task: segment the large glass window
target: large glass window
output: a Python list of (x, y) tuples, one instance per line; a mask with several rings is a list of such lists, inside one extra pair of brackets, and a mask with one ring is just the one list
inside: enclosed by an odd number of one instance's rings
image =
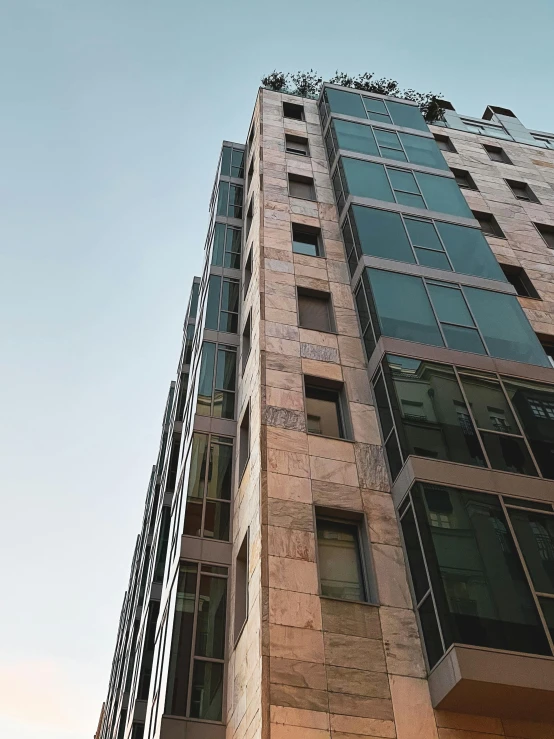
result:
[(318, 559), (321, 593), (325, 596), (346, 600), (363, 601), (367, 600), (362, 562), (360, 540), (360, 526), (356, 523), (317, 516), (316, 525), (317, 529)]
[(227, 568), (181, 561), (178, 579), (174, 626), (171, 647), (165, 712), (171, 715), (222, 721), (224, 659), (225, 645)]
[(222, 266), (227, 268), (240, 269), (241, 241), (241, 229), (220, 223), (216, 223), (214, 228), (213, 237), (212, 260), (212, 265), (217, 266)]
[(238, 178), (244, 178), (244, 155), (245, 153), (243, 149), (235, 149), (234, 147), (224, 146), (222, 150), (222, 158), (220, 175)]
[(428, 127), (418, 107), (405, 103), (400, 100), (394, 101), (389, 99), (375, 98), (355, 92), (349, 92), (329, 88), (325, 88), (325, 105), (332, 112), (362, 118), (367, 118), (376, 122), (390, 124), (418, 130), (427, 131)]
[[(551, 592), (550, 563), (554, 553), (551, 515), (526, 512), (516, 507), (526, 504), (504, 497), (505, 509), (499, 496), (417, 483), (411, 491), (409, 504), (403, 508), (401, 522), (428, 659), (431, 667), (437, 662), (443, 652), (454, 642), (482, 647), (543, 655), (552, 655), (546, 631), (542, 624), (535, 597), (540, 587), (546, 587), (547, 596), (543, 599), (549, 607), (553, 602), (547, 597)], [(525, 575), (521, 552), (531, 574), (531, 580)], [(517, 538), (518, 550), (510, 524)], [(505, 514), (509, 511), (510, 523)]]
[(206, 313), (205, 326), (208, 329), (230, 333), (237, 333), (238, 327), (239, 296), (240, 294), (240, 281), (237, 279), (226, 278), (211, 274), (209, 280), (209, 284)]
[(233, 438), (194, 433), (192, 443), (186, 513), (183, 533), (187, 535), (228, 541), (230, 530), (230, 505), (232, 482), (232, 466)]
[(219, 185), (217, 209), (217, 215), (239, 219), (242, 219), (243, 203), (243, 187), (239, 185), (235, 185), (225, 181), (220, 181)]
[(236, 375), (236, 347), (223, 346), (208, 342), (204, 342), (202, 348), (202, 356), (198, 389), (197, 414), (225, 418), (234, 418)]

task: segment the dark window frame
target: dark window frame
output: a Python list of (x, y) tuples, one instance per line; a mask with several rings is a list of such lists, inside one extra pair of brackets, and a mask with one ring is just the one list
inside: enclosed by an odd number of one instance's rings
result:
[[(311, 289), (300, 286), (297, 286), (296, 291), (297, 304), (298, 322), (299, 327), (304, 329), (318, 331), (324, 333), (336, 334), (337, 332), (334, 317), (334, 313), (331, 293)], [(312, 326), (303, 325), (301, 319), (301, 298), (310, 298), (322, 301), (325, 301), (328, 315), (328, 328), (324, 328)]]
[[(325, 258), (323, 247), (323, 239), (321, 229), (316, 227), (294, 222), (291, 222), (291, 227), (292, 249), (293, 253), (304, 256), (318, 258)], [(295, 241), (298, 243), (304, 243), (315, 248), (316, 254), (307, 254), (304, 252), (295, 249)], [(313, 237), (314, 244), (309, 241), (301, 242), (301, 235)]]
[(500, 263), (500, 266), (508, 281), (516, 290), (519, 297), (523, 297), (531, 299), (541, 300), (540, 296), (523, 267)]
[(506, 152), (504, 148), (499, 146), (488, 144), (482, 144), (482, 145), (488, 156), (490, 160), (497, 163), (502, 163), (514, 166), (513, 163)]
[[(288, 191), (289, 197), (313, 202), (317, 200), (316, 188), (314, 178), (299, 174), (290, 172), (288, 172)], [(294, 194), (295, 185), (303, 186), (307, 190), (309, 187), (309, 196), (307, 195)]]
[[(285, 133), (285, 153), (309, 158), (310, 156), (309, 138), (293, 134)], [(306, 147), (304, 148), (296, 148), (295, 144), (301, 147)]]
[[(352, 441), (353, 438), (344, 383), (310, 375), (304, 375), (303, 380), (303, 387), (305, 407), (305, 418), (307, 433), (323, 437), (321, 438), (339, 439), (345, 441)], [(339, 436), (324, 434), (309, 430), (309, 419), (308, 404), (307, 402), (310, 398), (309, 392), (317, 393), (333, 395), (335, 400), (327, 402), (334, 402), (337, 412), (336, 418)], [(316, 400), (319, 398), (312, 398)]]
[[(458, 153), (453, 142), (452, 142), (451, 138), (443, 134), (439, 134), (433, 133), (433, 136), (436, 142), (439, 149), (444, 152), (453, 153)], [(446, 146), (440, 146), (440, 144), (444, 144)]]
[[(505, 178), (505, 182), (515, 199), (520, 200), (518, 201), (540, 204), (541, 203), (528, 183)], [(520, 195), (518, 195), (518, 190), (520, 191)], [(524, 196), (520, 196), (522, 192)]]
[(295, 103), (287, 102), (283, 102), (282, 105), (283, 117), (293, 120), (304, 121), (305, 119), (304, 106)]
[[(499, 224), (495, 216), (491, 212), (472, 211), (474, 219), (479, 222), (483, 235), (496, 238), (507, 239)], [(483, 225), (484, 225), (490, 230), (484, 230)]]
[(471, 191), (480, 192), (474, 180), (469, 171), (456, 168), (452, 167), (451, 170), (455, 177), (456, 181), (461, 189), (465, 189)]

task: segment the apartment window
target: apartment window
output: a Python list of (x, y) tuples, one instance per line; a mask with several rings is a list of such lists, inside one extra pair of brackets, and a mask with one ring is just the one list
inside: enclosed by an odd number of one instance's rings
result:
[(244, 298), (247, 295), (252, 276), (252, 245), (245, 263), (243, 284)]
[(321, 233), (319, 229), (301, 224), (292, 223), (293, 253), (302, 254), (309, 256), (322, 256), (321, 249)]
[(190, 364), (192, 358), (193, 342), (195, 331), (195, 325), (189, 322), (186, 327), (185, 334), (185, 340), (184, 363), (185, 365)]
[(361, 530), (360, 521), (347, 520), (339, 518), (316, 515), (316, 522), (318, 553), (318, 563), (321, 595), (328, 597), (352, 601), (368, 601), (368, 596), (364, 573), (361, 540)]
[(155, 636), (160, 604), (159, 601), (151, 601), (148, 610), (147, 620), (145, 629), (144, 644), (141, 661), (138, 681), (137, 696), (137, 700), (146, 700), (148, 697), (152, 671), (155, 642)]
[(224, 146), (222, 152), (221, 170), (220, 174), (224, 176), (228, 176), (236, 178), (244, 178), (244, 149), (237, 149), (233, 147)]
[(184, 529), (184, 535), (228, 541), (230, 530), (230, 505), (232, 485), (232, 472), (233, 442), (232, 438), (218, 435), (194, 432), (190, 452), (190, 466)]
[(302, 105), (284, 102), (283, 105), (283, 114), (285, 118), (287, 118), (302, 121), (304, 120), (304, 109)]
[(342, 396), (342, 385), (318, 378), (305, 377), (305, 398), (308, 433), (316, 434), (334, 438), (346, 438), (344, 411), (344, 400)]
[(212, 330), (231, 333), (237, 333), (238, 327), (239, 293), (240, 291), (240, 280), (229, 278), (222, 278), (221, 276), (211, 274), (209, 280), (209, 286), (206, 311), (205, 328)]
[(331, 294), (306, 288), (298, 287), (298, 301), (299, 323), (300, 327), (319, 331), (330, 332), (334, 330), (332, 317), (331, 298)]
[(239, 185), (235, 185), (225, 181), (220, 181), (219, 186), (217, 209), (217, 215), (231, 218), (242, 219), (243, 209), (243, 187)]
[(174, 434), (172, 440), (171, 451), (169, 457), (165, 488), (165, 492), (173, 492), (175, 488), (176, 477), (178, 465), (181, 438), (181, 434)]
[(286, 134), (285, 136), (286, 152), (292, 154), (303, 156), (309, 156), (309, 147), (307, 138)]
[(354, 91), (348, 92), (326, 87), (322, 101), (322, 110), (325, 117), (331, 112), (372, 120), (376, 122), (393, 124), (401, 127), (424, 131), (429, 130), (418, 107), (398, 100), (384, 100), (380, 98), (372, 98)]
[(554, 336), (550, 336), (542, 334), (536, 334), (546, 354), (551, 366), (554, 367)]
[(171, 519), (170, 509), (168, 506), (164, 506), (162, 512), (162, 517), (158, 536), (158, 540), (154, 565), (153, 578), (154, 582), (162, 582), (164, 572), (170, 531)]
[(220, 223), (216, 223), (214, 228), (212, 254), (212, 265), (236, 269), (240, 269), (242, 234), (241, 229)]
[(240, 424), (239, 435), (239, 481), (241, 480), (247, 466), (250, 454), (250, 403), (248, 403), (243, 414)]
[(546, 244), (549, 248), (554, 249), (554, 226), (551, 225), (534, 223), (534, 225), (543, 239)]
[(248, 616), (248, 540), (249, 534), (248, 530), (244, 537), (236, 557), (235, 566), (235, 598), (234, 621), (234, 634), (235, 644), (241, 634)]
[(241, 364), (242, 372), (244, 373), (251, 349), (251, 311), (247, 318), (243, 331), (242, 337), (241, 360)]
[(528, 202), (539, 203), (539, 201), (530, 187), (527, 183), (506, 179), (505, 181), (511, 190), (515, 198), (519, 200)]
[(453, 153), (457, 153), (455, 148), (450, 138), (444, 135), (434, 134), (434, 138), (437, 144), (438, 148), (442, 151)]
[(289, 195), (292, 197), (309, 200), (316, 200), (314, 182), (313, 178), (291, 173), (288, 174), (289, 189)]
[(523, 268), (515, 266), (500, 264), (501, 267), (508, 281), (516, 290), (518, 296), (540, 299), (539, 295)]
[(251, 228), (253, 217), (254, 200), (254, 196), (252, 196), (249, 204), (246, 216), (246, 239), (248, 236)]
[(198, 395), (196, 412), (200, 415), (234, 419), (235, 401), (236, 369), (236, 347), (226, 346), (209, 342), (204, 342), (202, 348), (202, 356), (198, 388)]
[(500, 238), (506, 238), (496, 219), (491, 213), (488, 213), (473, 211), (473, 216), (479, 223), (481, 230), (485, 235)]
[(487, 144), (483, 144), (483, 147), (491, 160), (496, 162), (509, 164), (511, 165), (512, 163), (508, 156), (503, 148)]
[(174, 621), (171, 645), (165, 712), (172, 715), (222, 722), (226, 617), (227, 568), (182, 560), (179, 569)]
[(248, 172), (248, 188), (252, 182), (254, 173), (254, 157), (252, 156), (249, 167)]
[(145, 726), (144, 723), (134, 722), (132, 726), (132, 731), (129, 739), (143, 739), (144, 735), (144, 730)]
[(187, 372), (181, 374), (180, 379), (179, 388), (176, 406), (175, 417), (174, 421), (179, 422), (183, 421), (186, 402), (186, 398), (188, 385), (188, 380), (189, 376)]
[(475, 183), (469, 172), (459, 169), (451, 168), (451, 170), (459, 187), (463, 189), (478, 191), (478, 188)]

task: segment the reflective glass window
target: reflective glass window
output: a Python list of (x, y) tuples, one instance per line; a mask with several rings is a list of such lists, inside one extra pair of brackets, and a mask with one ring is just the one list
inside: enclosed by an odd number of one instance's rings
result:
[(415, 260), (399, 213), (353, 205), (351, 210), (356, 228), (356, 233), (363, 254), (413, 263)]
[(418, 172), (416, 176), (417, 180), (427, 204), (428, 209), (447, 214), (472, 218), (472, 213), (455, 180), (444, 177)]
[(351, 93), (326, 87), (326, 95), (331, 111), (340, 114), (353, 116), (366, 119), (367, 115), (360, 95), (356, 93)]
[(359, 537), (359, 529), (358, 525), (347, 522), (324, 519), (318, 517), (316, 522), (317, 530), (318, 556), (319, 571), (322, 595), (347, 600), (362, 601), (366, 600)]
[(367, 117), (371, 120), (387, 123), (393, 123), (383, 100), (364, 97), (363, 98), (364, 105), (367, 112)]
[(480, 230), (458, 225), (440, 222), (436, 221), (436, 226), (456, 272), (499, 280), (506, 281), (501, 269), (485, 238)]
[(400, 142), (399, 136), (396, 132), (382, 129), (374, 129), (374, 134), (380, 149), (380, 153), (382, 157), (402, 161), (407, 161), (406, 155)]
[(386, 104), (392, 118), (392, 122), (396, 125), (417, 130), (428, 131), (428, 127), (418, 106), (409, 105), (399, 102), (387, 100)]
[(379, 150), (375, 142), (374, 136), (371, 127), (367, 125), (358, 124), (351, 122), (335, 119), (332, 124), (335, 132), (338, 148), (366, 154), (370, 155), (379, 156)]
[(394, 202), (394, 198), (383, 165), (344, 157), (342, 161), (347, 184), (348, 192), (352, 195)]
[(540, 513), (509, 508), (509, 516), (533, 583), (534, 588), (538, 592), (554, 595), (554, 516)]
[(415, 178), (413, 172), (388, 168), (388, 172), (397, 203), (420, 208), (426, 207)]
[(400, 133), (399, 137), (403, 145), (407, 155), (408, 161), (414, 164), (447, 170), (448, 166), (435, 140), (411, 134)]
[(216, 223), (214, 229), (212, 255), (212, 265), (240, 269), (241, 239), (241, 229), (233, 227), (220, 223)]

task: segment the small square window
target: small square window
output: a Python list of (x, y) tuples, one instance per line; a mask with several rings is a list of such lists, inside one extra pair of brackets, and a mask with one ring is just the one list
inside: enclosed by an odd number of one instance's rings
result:
[(499, 238), (506, 238), (496, 219), (491, 213), (486, 213), (473, 211), (473, 216), (479, 223), (483, 234)]
[(365, 602), (369, 600), (362, 555), (361, 521), (342, 518), (339, 513), (337, 518), (316, 514), (316, 521), (318, 556), (318, 564), (321, 594), (328, 597), (352, 601)]
[(293, 245), (292, 243), (294, 253), (317, 257), (322, 256), (321, 241), (321, 237), (320, 230), (309, 226), (293, 223), (292, 227)]
[(251, 312), (250, 312), (247, 319), (243, 330), (242, 339), (241, 361), (242, 371), (244, 373), (251, 349)]
[(541, 298), (523, 268), (511, 265), (500, 264), (500, 266), (509, 283), (516, 289), (518, 296), (539, 299)]
[(513, 195), (516, 199), (529, 202), (538, 203), (539, 201), (530, 187), (527, 183), (517, 181), (509, 180), (505, 180), (505, 181), (511, 190)]
[(438, 147), (440, 149), (443, 151), (453, 153), (457, 153), (457, 152), (450, 138), (444, 135), (438, 134), (433, 134)]
[(549, 248), (554, 249), (554, 226), (551, 225), (534, 223), (535, 226), (539, 233), (542, 237), (546, 244)]
[(289, 173), (288, 177), (289, 185), (289, 196), (309, 200), (316, 200), (314, 182), (313, 178), (297, 174)]
[(500, 147), (495, 146), (486, 144), (482, 144), (489, 157), (492, 161), (509, 164), (511, 165), (512, 163), (505, 151)]
[(457, 183), (460, 188), (469, 190), (478, 191), (478, 188), (475, 183), (473, 179), (468, 171), (452, 168), (451, 170), (455, 177)]
[(244, 412), (240, 423), (239, 436), (239, 483), (242, 478), (246, 469), (250, 453), (250, 435), (249, 431), (250, 413), (250, 403), (248, 403)]
[(305, 396), (308, 433), (334, 438), (346, 438), (342, 384), (335, 383), (317, 378), (311, 378), (305, 377)]
[(307, 288), (298, 287), (298, 300), (299, 322), (300, 327), (319, 331), (330, 332), (334, 330), (332, 318), (331, 297), (329, 293), (311, 290)]
[(303, 121), (304, 119), (304, 110), (303, 106), (291, 103), (283, 102), (283, 113), (284, 117), (296, 120)]
[(302, 137), (286, 134), (285, 136), (286, 152), (288, 153), (306, 157), (309, 156), (309, 148), (308, 139)]

